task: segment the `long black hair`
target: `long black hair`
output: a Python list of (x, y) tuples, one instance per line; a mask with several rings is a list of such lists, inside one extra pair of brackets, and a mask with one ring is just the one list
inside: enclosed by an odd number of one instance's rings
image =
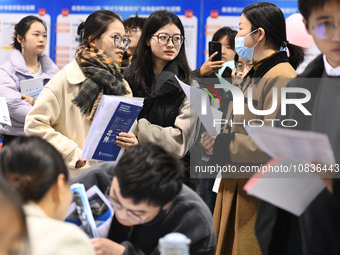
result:
[(295, 69), (303, 62), (304, 58), (304, 48), (290, 43), (287, 41), (286, 30), (286, 25), (284, 16), (280, 8), (275, 5), (271, 3), (265, 2), (260, 2), (248, 6), (244, 8), (243, 13), (250, 22), (252, 26), (251, 31), (253, 31), (259, 28), (263, 28), (265, 32), (267, 43), (269, 43), (278, 51), (283, 47), (288, 47), (289, 53), (290, 53), (289, 60), (290, 63), (293, 67)]
[[(140, 90), (142, 91), (140, 96), (147, 96), (150, 94), (153, 83), (155, 82), (153, 68), (154, 64), (153, 62), (151, 48), (148, 44), (155, 32), (168, 24), (175, 24), (180, 30), (182, 36), (185, 37), (184, 28), (182, 23), (178, 16), (170, 12), (163, 10), (157, 11), (151, 14), (146, 21), (137, 47), (135, 53), (133, 57), (133, 61), (136, 61), (136, 67), (131, 71), (131, 75), (129, 79), (130, 85), (135, 86), (134, 84), (138, 84)], [(190, 84), (190, 75), (191, 71), (187, 61), (185, 49), (185, 42), (181, 46), (178, 56), (172, 61), (177, 61), (179, 70), (178, 76), (184, 83)]]

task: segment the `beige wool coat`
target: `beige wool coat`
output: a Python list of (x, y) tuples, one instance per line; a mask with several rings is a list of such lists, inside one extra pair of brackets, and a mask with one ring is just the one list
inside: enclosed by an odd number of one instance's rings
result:
[[(34, 135), (39, 136), (51, 143), (61, 153), (70, 172), (71, 176), (75, 176), (81, 171), (98, 162), (95, 161), (87, 162), (85, 166), (81, 168), (75, 168), (75, 164), (81, 157), (82, 149), (85, 143), (92, 122), (86, 118), (88, 115), (82, 113), (79, 108), (72, 101), (78, 94), (85, 77), (78, 64), (74, 59), (53, 77), (44, 88), (38, 98), (35, 105), (26, 117), (24, 130), (26, 135), (30, 136)], [(127, 96), (131, 97), (132, 93), (128, 84), (125, 80), (126, 87), (129, 92)]]
[[(261, 254), (260, 249), (255, 234), (255, 224), (258, 200), (254, 197), (247, 195), (243, 188), (250, 175), (241, 176), (229, 175), (224, 175), (221, 181), (216, 201), (213, 218), (214, 220), (214, 226), (217, 242), (217, 255), (254, 255)], [(280, 88), (287, 86), (289, 81), (297, 75), (292, 66), (287, 61), (276, 65), (266, 72), (264, 76), (256, 83), (251, 79), (243, 83), (241, 88), (245, 97), (245, 102), (248, 100), (248, 92), (249, 88), (253, 88), (253, 97), (254, 107), (259, 110), (269, 109), (272, 105), (273, 88), (276, 87), (280, 92)], [(270, 157), (257, 146), (248, 135), (242, 124), (233, 124), (229, 132), (228, 128), (223, 129), (225, 133), (233, 133), (233, 138), (227, 146), (226, 151), (230, 160), (230, 165), (235, 166), (237, 170), (243, 165), (258, 165), (263, 164), (270, 160)], [(250, 119), (261, 119), (265, 125), (272, 125), (272, 122), (267, 120), (275, 118), (280, 107), (279, 105), (273, 113), (267, 116), (255, 115), (248, 109), (248, 105), (245, 103), (244, 108), (244, 115), (232, 115), (232, 109), (233, 105), (231, 101), (226, 117), (230, 124), (231, 119), (236, 123), (241, 123), (245, 121), (246, 125)], [(278, 105), (281, 99), (278, 95)]]

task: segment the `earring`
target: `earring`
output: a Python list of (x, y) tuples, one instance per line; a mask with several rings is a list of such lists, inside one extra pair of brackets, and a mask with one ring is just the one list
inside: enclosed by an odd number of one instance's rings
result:
[(21, 50), (22, 48), (21, 53), (24, 54), (24, 44), (21, 44)]

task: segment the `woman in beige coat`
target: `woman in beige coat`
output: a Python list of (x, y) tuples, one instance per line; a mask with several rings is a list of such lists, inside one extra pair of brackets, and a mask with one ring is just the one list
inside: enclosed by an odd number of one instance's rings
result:
[[(81, 153), (95, 113), (97, 106), (102, 94), (132, 96), (132, 93), (128, 84), (124, 79), (118, 64), (122, 59), (124, 51), (129, 45), (129, 41), (125, 36), (125, 32), (123, 24), (118, 15), (110, 11), (104, 10), (93, 12), (78, 28), (78, 33), (82, 39), (81, 46), (77, 47), (76, 57), (57, 74), (50, 81), (44, 88), (36, 103), (30, 113), (27, 115), (25, 123), (25, 132), (28, 136), (35, 135), (42, 137), (54, 146), (61, 152), (69, 170), (73, 176), (79, 172), (73, 170), (82, 170), (90, 164), (81, 159)], [(128, 143), (134, 143), (135, 139), (133, 135), (121, 138)]]
[[(280, 94), (281, 88), (287, 86), (289, 80), (296, 76), (295, 68), (303, 59), (303, 49), (287, 42), (284, 16), (279, 8), (273, 4), (267, 3), (257, 3), (244, 8), (239, 25), (239, 31), (235, 39), (235, 45), (236, 51), (240, 57), (253, 62), (253, 67), (248, 73), (244, 81), (238, 86), (244, 94), (244, 115), (233, 115), (233, 102), (230, 102), (226, 116), (227, 123), (221, 134), (216, 137), (207, 134), (200, 140), (208, 153), (213, 154), (210, 164), (233, 167), (235, 171), (228, 175), (223, 175), (219, 188), (214, 213), (214, 225), (217, 241), (217, 254), (250, 255), (262, 254), (255, 235), (255, 223), (258, 199), (247, 195), (243, 188), (251, 174), (243, 175), (239, 170), (244, 166), (259, 166), (267, 162), (270, 158), (267, 154), (260, 150), (248, 135), (244, 127), (251, 120), (251, 125), (272, 125), (271, 119), (274, 119), (280, 107)], [(254, 114), (248, 107), (249, 93), (252, 88), (252, 104), (256, 110), (266, 110), (271, 109), (273, 102), (273, 89), (277, 88), (278, 94), (277, 105), (274, 111), (266, 115)], [(286, 50), (291, 54), (288, 58)], [(252, 120), (256, 119), (257, 123)]]

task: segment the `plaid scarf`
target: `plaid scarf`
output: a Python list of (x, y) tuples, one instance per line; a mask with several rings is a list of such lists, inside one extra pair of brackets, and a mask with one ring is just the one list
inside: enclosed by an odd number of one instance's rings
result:
[(102, 50), (96, 49), (83, 45), (78, 47), (76, 53), (76, 60), (85, 76), (86, 77), (77, 96), (72, 102), (79, 107), (84, 114), (91, 113), (86, 119), (92, 120), (96, 111), (99, 102), (103, 94), (110, 95), (124, 95), (128, 93), (125, 86), (119, 65), (108, 55)]

